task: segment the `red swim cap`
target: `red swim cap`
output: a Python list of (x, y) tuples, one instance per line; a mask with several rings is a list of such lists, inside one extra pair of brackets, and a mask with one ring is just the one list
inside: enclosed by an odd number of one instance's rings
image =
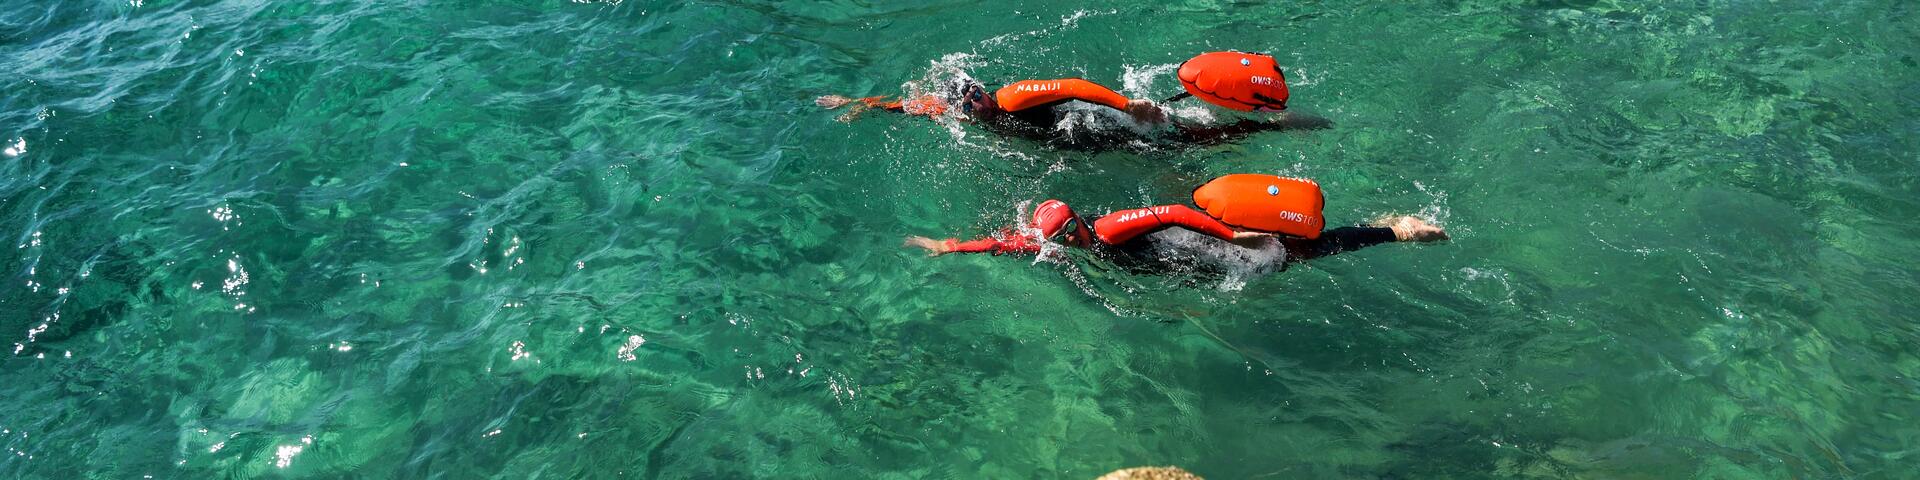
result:
[(1078, 238), (1073, 243), (1080, 244), (1085, 244), (1091, 237), (1086, 225), (1066, 203), (1056, 199), (1050, 199), (1037, 206), (1033, 214), (1034, 226), (1039, 230), (1044, 238), (1051, 239), (1068, 228), (1070, 223)]

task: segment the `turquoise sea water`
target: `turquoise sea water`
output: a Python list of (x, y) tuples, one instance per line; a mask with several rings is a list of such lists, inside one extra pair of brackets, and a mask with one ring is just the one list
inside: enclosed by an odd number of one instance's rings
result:
[[(1912, 259), (1920, 256), (1920, 4), (1908, 1), (1214, 3), (567, 2), (0, 0), (0, 226), (0, 444), (0, 478), (426, 477), (455, 478), (1090, 478), (1120, 466), (1178, 464), (1210, 478), (1920, 478), (1920, 279)], [(980, 234), (1017, 219), (1022, 203), (1057, 196), (1088, 212), (1180, 201), (1198, 181), (1236, 171), (1308, 175), (1326, 186), (1333, 225), (1399, 212), (1436, 216), (1455, 236), (1450, 244), (1382, 246), (1274, 272), (1257, 257), (1212, 259), (1229, 273), (1135, 276), (1091, 258), (925, 257), (899, 247), (902, 236)], [(810, 103), (820, 94), (886, 94), (962, 73), (991, 81), (1080, 76), (1157, 99), (1177, 92), (1171, 68), (1197, 51), (1235, 49), (1274, 52), (1294, 80), (1293, 109), (1332, 121), (1326, 130), (1257, 133), (1235, 144), (1096, 152), (1055, 149), (954, 124), (878, 114), (843, 123)], [(1174, 116), (1218, 123), (1229, 116), (1185, 103)]]

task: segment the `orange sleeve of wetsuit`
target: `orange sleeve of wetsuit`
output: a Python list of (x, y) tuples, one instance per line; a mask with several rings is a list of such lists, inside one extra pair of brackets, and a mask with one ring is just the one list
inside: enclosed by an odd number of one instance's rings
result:
[(896, 111), (901, 109), (902, 102), (898, 99), (894, 99), (884, 96), (870, 96), (855, 100), (870, 108), (877, 108)]
[(916, 115), (934, 116), (945, 112), (947, 107), (939, 98), (929, 95), (924, 95), (908, 99), (893, 98), (882, 96), (865, 97), (856, 100), (868, 107)]
[(1184, 205), (1172, 205), (1170, 210), (1160, 214), (1161, 219), (1171, 225), (1185, 228), (1225, 240), (1232, 240), (1236, 232), (1229, 226), (1212, 217)]
[(1225, 240), (1233, 239), (1235, 232), (1231, 227), (1207, 215), (1184, 205), (1165, 205), (1119, 211), (1108, 214), (1094, 222), (1094, 231), (1101, 242), (1115, 245), (1127, 242), (1139, 236), (1169, 227), (1181, 227)]
[(1064, 100), (1078, 100), (1102, 105), (1121, 110), (1125, 110), (1130, 101), (1128, 97), (1098, 84), (1083, 79), (1070, 78), (1053, 80), (1025, 80), (1000, 88), (995, 94), (995, 101), (1006, 111), (1015, 112)]
[(1004, 231), (999, 235), (967, 241), (961, 241), (949, 238), (943, 242), (948, 253), (990, 253), (996, 255), (1008, 253), (1038, 253), (1041, 249), (1041, 245), (1026, 235), (1010, 231)]

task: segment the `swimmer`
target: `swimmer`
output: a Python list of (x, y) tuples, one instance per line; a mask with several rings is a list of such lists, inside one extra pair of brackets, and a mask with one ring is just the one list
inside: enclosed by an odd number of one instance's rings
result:
[[(970, 241), (909, 236), (904, 246), (925, 249), (931, 257), (950, 253), (1035, 254), (1047, 243), (1093, 249), (1098, 253), (1137, 254), (1143, 250), (1140, 240), (1149, 234), (1170, 228), (1186, 229), (1251, 249), (1272, 238), (1286, 248), (1286, 264), (1342, 253), (1389, 242), (1432, 242), (1450, 239), (1444, 229), (1416, 216), (1387, 217), (1367, 225), (1348, 226), (1323, 231), (1318, 186), (1310, 181), (1262, 175), (1236, 175), (1219, 178), (1196, 191), (1197, 204), (1219, 206), (1205, 213), (1185, 205), (1175, 204), (1122, 210), (1086, 220), (1060, 200), (1046, 200), (1036, 208), (1026, 229), (1006, 229), (994, 235)], [(1251, 186), (1253, 182), (1265, 182), (1271, 195), (1230, 191), (1223, 195), (1215, 185), (1237, 186), (1231, 180)], [(1242, 226), (1231, 225), (1220, 218), (1241, 220)], [(1286, 219), (1271, 222), (1269, 217)]]
[(966, 79), (951, 90), (951, 100), (933, 95), (923, 95), (905, 99), (877, 96), (858, 98), (830, 95), (817, 98), (815, 104), (831, 110), (849, 104), (855, 105), (839, 119), (848, 122), (866, 110), (873, 109), (913, 115), (938, 116), (956, 107), (964, 118), (990, 125), (1051, 131), (1064, 117), (1066, 112), (1058, 108), (1069, 103), (1081, 103), (1109, 108), (1124, 113), (1137, 122), (1144, 124), (1165, 123), (1166, 113), (1152, 100), (1130, 98), (1102, 85), (1078, 77), (1052, 80), (1024, 80), (988, 92), (985, 85)]
[[(858, 98), (836, 95), (819, 96), (814, 103), (828, 110), (852, 106), (837, 119), (848, 122), (870, 109), (921, 116), (936, 117), (952, 113), (998, 133), (1042, 140), (1066, 140), (1069, 147), (1127, 143), (1140, 135), (1124, 128), (1099, 132), (1083, 132), (1087, 137), (1074, 139), (1059, 128), (1071, 112), (1070, 105), (1081, 104), (1123, 113), (1142, 127), (1173, 123), (1175, 133), (1170, 140), (1191, 144), (1213, 144), (1265, 130), (1325, 128), (1329, 123), (1319, 117), (1288, 115), (1266, 120), (1241, 120), (1221, 126), (1171, 122), (1161, 105), (1151, 100), (1131, 98), (1091, 81), (1075, 78), (1048, 80), (1023, 80), (993, 90), (968, 78), (946, 88), (946, 92), (908, 97), (873, 96)], [(1286, 109), (1287, 90), (1285, 78), (1271, 56), (1236, 52), (1215, 52), (1200, 55), (1182, 65), (1178, 76), (1187, 91), (1166, 100), (1170, 103), (1190, 96), (1233, 110), (1253, 112), (1279, 112)]]

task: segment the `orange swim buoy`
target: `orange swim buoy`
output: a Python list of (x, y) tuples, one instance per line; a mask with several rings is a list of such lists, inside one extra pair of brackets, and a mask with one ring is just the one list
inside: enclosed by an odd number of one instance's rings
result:
[(1178, 71), (1178, 78), (1188, 94), (1213, 104), (1239, 111), (1258, 111), (1269, 112), (1285, 110), (1289, 94), (1284, 75), (1271, 55), (1228, 51), (1203, 53), (1183, 63)]
[(1233, 174), (1216, 178), (1194, 190), (1194, 202), (1211, 216), (1229, 225), (1239, 228), (1284, 234), (1313, 239), (1319, 236), (1324, 226), (1324, 196), (1317, 183), (1306, 179), (1259, 174)]

